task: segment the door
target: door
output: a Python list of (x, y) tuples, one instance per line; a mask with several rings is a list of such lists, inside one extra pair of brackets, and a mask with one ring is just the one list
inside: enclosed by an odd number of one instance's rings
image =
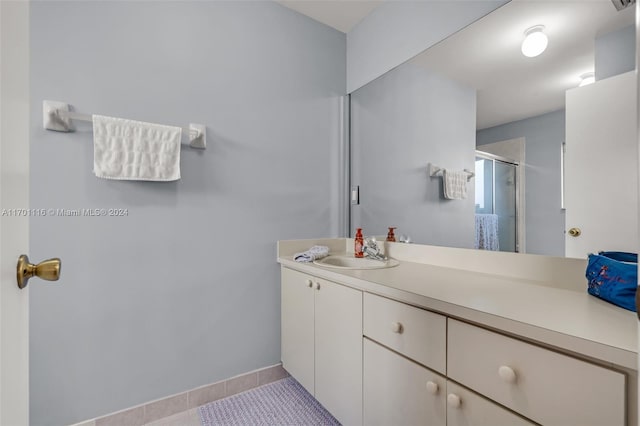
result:
[(566, 94), (566, 142), (564, 187), (564, 196), (566, 211), (565, 253), (567, 257), (585, 258), (589, 253), (605, 250), (627, 251), (633, 252), (637, 251), (638, 231), (637, 215), (638, 207), (638, 155), (636, 89), (637, 85), (635, 71), (602, 80), (590, 85), (569, 90)]
[(20, 1), (10, 2), (0, 0), (0, 236), (0, 424), (21, 426), (29, 424), (28, 383), (28, 289), (19, 290), (16, 283), (16, 263), (20, 254), (28, 253), (28, 231), (29, 223), (27, 211), (11, 209), (29, 209), (29, 136), (28, 67), (29, 45), (28, 41), (29, 21), (29, 3)]
[(364, 425), (376, 426), (399, 425), (421, 425), (442, 426), (446, 425), (446, 382), (443, 377), (400, 355), (366, 338), (363, 343), (364, 349), (364, 375), (363, 379), (364, 407)]
[(362, 425), (362, 292), (334, 283), (323, 280), (316, 280), (315, 299), (315, 397), (324, 406), (344, 425)]
[(314, 376), (314, 282), (311, 276), (285, 268), (281, 268), (281, 359), (284, 367), (307, 391), (313, 395), (315, 391)]

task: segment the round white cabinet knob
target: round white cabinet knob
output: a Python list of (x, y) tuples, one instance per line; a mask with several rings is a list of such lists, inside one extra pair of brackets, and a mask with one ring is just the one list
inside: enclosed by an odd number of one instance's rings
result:
[(459, 396), (455, 394), (452, 393), (447, 396), (447, 402), (450, 407), (455, 408), (459, 408), (462, 402)]
[(437, 394), (438, 392), (439, 387), (438, 384), (432, 381), (428, 381), (426, 384), (427, 391), (431, 394)]
[(308, 287), (311, 288), (313, 285), (313, 283), (311, 279), (307, 279), (306, 282)]
[(315, 289), (318, 290), (320, 289), (320, 284), (319, 282), (315, 282)]
[(395, 333), (401, 334), (404, 330), (403, 325), (399, 322), (393, 322), (392, 325), (392, 331)]
[(500, 366), (498, 372), (499, 375), (502, 380), (507, 383), (515, 383), (517, 379), (516, 373), (515, 372), (511, 367), (507, 366)]

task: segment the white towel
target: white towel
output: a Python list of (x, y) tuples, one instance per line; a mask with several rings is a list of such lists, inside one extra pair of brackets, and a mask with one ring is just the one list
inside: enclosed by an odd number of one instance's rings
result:
[(466, 199), (467, 193), (467, 172), (463, 171), (450, 171), (445, 169), (443, 172), (443, 185), (444, 197), (447, 199)]
[(498, 216), (495, 214), (475, 214), (475, 228), (476, 232), (475, 243), (475, 248), (478, 249), (498, 251), (499, 249), (498, 226)]
[(320, 259), (327, 256), (329, 253), (329, 248), (326, 246), (313, 246), (308, 250), (304, 252), (295, 254), (293, 259), (298, 262), (311, 262), (317, 259)]
[(171, 181), (180, 179), (180, 156), (181, 128), (97, 115), (93, 115), (94, 151), (94, 172), (97, 177), (110, 179), (131, 180), (162, 181)]

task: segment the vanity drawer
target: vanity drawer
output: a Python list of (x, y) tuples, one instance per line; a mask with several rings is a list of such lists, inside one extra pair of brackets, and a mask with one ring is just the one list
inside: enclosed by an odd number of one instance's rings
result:
[(364, 293), (364, 321), (363, 325), (364, 335), (434, 370), (444, 374), (446, 370), (446, 318), (447, 317), (371, 294)]
[(364, 360), (363, 379), (364, 425), (368, 426), (411, 425), (418, 425), (445, 426), (447, 413), (446, 402), (446, 381), (444, 377), (366, 338), (363, 342), (363, 354)]
[(620, 373), (528, 343), (449, 318), (448, 329), (447, 376), (517, 412), (543, 425), (606, 425), (625, 425), (625, 376)]
[(451, 381), (447, 381), (447, 426), (534, 426), (535, 424), (500, 406)]

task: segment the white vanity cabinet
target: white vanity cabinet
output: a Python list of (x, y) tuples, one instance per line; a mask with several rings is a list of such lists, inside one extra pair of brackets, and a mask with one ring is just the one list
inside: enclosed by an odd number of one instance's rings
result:
[(315, 320), (314, 316), (315, 306), (314, 278), (282, 267), (281, 290), (281, 358), (285, 369), (310, 393), (314, 395), (315, 375), (315, 367), (314, 340)]
[(447, 426), (532, 426), (536, 424), (523, 418), (469, 390), (451, 381), (447, 381), (446, 390), (447, 398)]
[(495, 403), (396, 353), (365, 337), (364, 342), (364, 373), (363, 377), (364, 401), (364, 425), (369, 426), (409, 425), (450, 426), (534, 426), (535, 424)]
[(364, 313), (363, 334), (368, 337), (441, 374), (446, 374), (446, 316), (438, 314), (395, 301), (371, 294), (364, 293)]
[(573, 356), (528, 340), (454, 318), (445, 310), (435, 312), (425, 309), (416, 300), (412, 304), (382, 296), (350, 287), (347, 279), (343, 285), (282, 267), (282, 359), (284, 368), (311, 393), (344, 425), (374, 425), (513, 426), (539, 424), (553, 426), (619, 426), (635, 424), (634, 406), (627, 407), (627, 399), (634, 404), (634, 392), (627, 382), (635, 379), (607, 364), (588, 362), (585, 357)]
[(372, 294), (364, 293), (364, 345), (364, 372), (363, 377), (364, 425), (388, 425), (507, 426), (534, 425), (531, 422), (447, 379), (446, 361), (447, 357), (447, 317), (442, 315)]
[(326, 408), (345, 426), (362, 425), (362, 292), (351, 288), (286, 268), (282, 268), (281, 293), (282, 362), (285, 369), (297, 380)]
[(571, 425), (594, 425), (621, 426), (625, 424), (625, 375), (548, 349), (449, 318), (448, 323), (447, 373), (448, 377), (541, 424), (562, 426)]
[(446, 378), (366, 338), (363, 343), (364, 349), (363, 389), (364, 403), (364, 425), (368, 426), (411, 425), (422, 425), (443, 426), (447, 424), (446, 392)]
[(625, 424), (625, 374), (592, 364), (585, 361), (422, 309), (365, 292), (363, 300), (364, 368), (364, 424), (397, 425), (429, 424), (489, 426), (512, 425), (593, 425), (621, 426)]

